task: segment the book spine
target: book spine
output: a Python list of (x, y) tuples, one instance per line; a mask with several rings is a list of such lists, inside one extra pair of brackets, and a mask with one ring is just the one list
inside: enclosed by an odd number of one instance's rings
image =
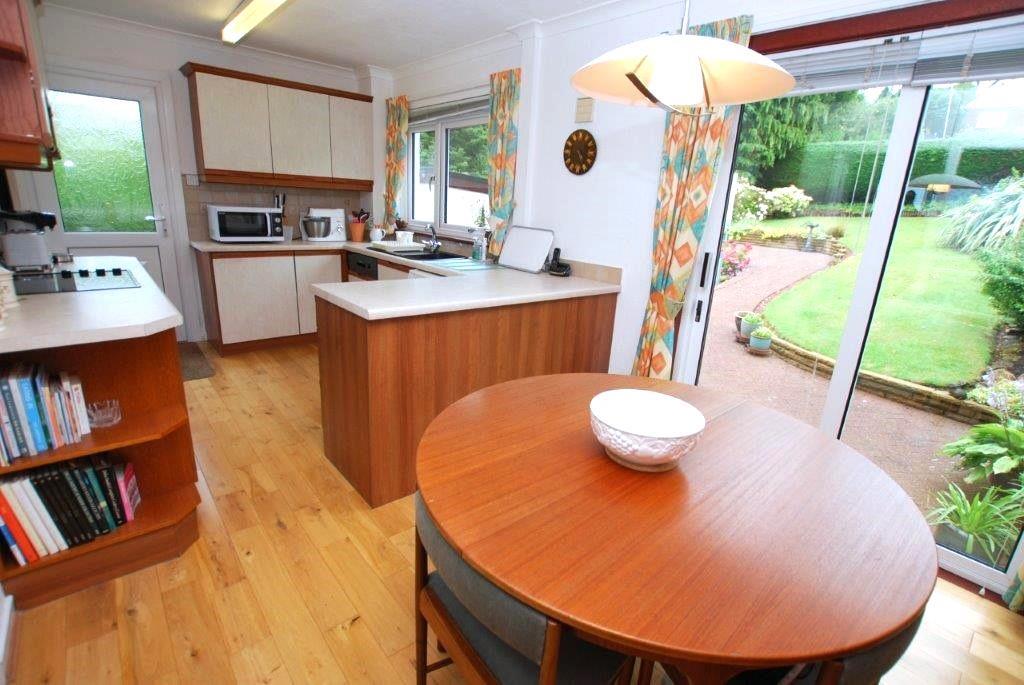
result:
[(127, 520), (125, 516), (119, 490), (116, 481), (113, 466), (109, 464), (105, 464), (96, 468), (96, 472), (99, 478), (106, 498), (110, 506), (116, 525), (123, 525)]
[(116, 523), (107, 501), (102, 487), (92, 466), (84, 465), (82, 469), (93, 492), (100, 511), (106, 522), (109, 530), (116, 529)]
[(57, 526), (52, 514), (39, 495), (32, 482), (28, 476), (22, 479), (22, 484), (30, 500), (31, 504), (35, 507), (50, 535), (60, 551), (68, 549), (69, 545)]
[(91, 430), (83, 388), (80, 379), (76, 376), (70, 377), (72, 396), (74, 400), (74, 404), (80, 426), (82, 435), (89, 434)]
[(78, 423), (77, 414), (74, 407), (74, 402), (71, 390), (71, 385), (69, 377), (66, 372), (62, 372), (59, 376), (58, 380), (62, 402), (75, 442), (82, 440), (82, 434)]
[(57, 545), (32, 502), (27, 492), (24, 487), (21, 479), (14, 479), (11, 484), (16, 497), (17, 497), (22, 509), (26, 513), (42, 544), (46, 549), (48, 554), (54, 554), (60, 550)]
[(11, 422), (11, 427), (20, 457), (28, 454), (28, 450), (23, 432), (22, 425), (19, 420), (9, 382), (6, 377), (0, 377), (0, 395)]
[(12, 397), (12, 404), (19, 423), (26, 447), (26, 453), (33, 455), (37, 454), (38, 450), (35, 445), (32, 434), (31, 428), (26, 413), (24, 404), (21, 400), (19, 384), (16, 376), (13, 372), (5, 379)]
[(39, 555), (13, 510), (8, 503), (2, 492), (0, 492), (0, 517), (5, 521), (27, 562), (32, 562), (38, 560)]
[(0, 391), (0, 429), (3, 433), (4, 443), (7, 450), (8, 454), (12, 461), (22, 455), (14, 433), (13, 426), (10, 414), (8, 410), (6, 401), (2, 399), (2, 391)]
[(48, 442), (43, 428), (41, 414), (35, 401), (33, 384), (28, 377), (18, 377), (18, 384), (21, 402), (23, 405), (30, 432), (37, 451), (46, 451), (48, 447)]
[(13, 556), (19, 566), (25, 566), (27, 561), (6, 523), (4, 519), (0, 516), (0, 536), (2, 536)]
[(49, 552), (35, 528), (31, 519), (28, 514), (22, 507), (20, 499), (17, 496), (12, 483), (8, 481), (0, 483), (0, 492), (2, 492), (8, 504), (14, 512), (16, 517), (21, 524), (23, 529), (30, 540), (39, 557), (47, 556)]
[(125, 516), (128, 522), (134, 520), (134, 513), (128, 492), (126, 478), (126, 465), (119, 465), (115, 467), (115, 471), (123, 508), (125, 512)]
[(37, 404), (40, 408), (43, 420), (43, 426), (50, 448), (58, 448), (64, 446), (61, 438), (59, 428), (55, 419), (55, 410), (46, 380), (46, 372), (41, 366), (35, 366), (33, 375)]
[(74, 425), (69, 416), (65, 394), (61, 386), (55, 380), (51, 384), (51, 392), (54, 398), (63, 430), (66, 436), (66, 442), (71, 443), (79, 442), (80, 438), (75, 429)]
[(83, 520), (94, 537), (101, 534), (97, 521), (94, 518), (77, 481), (72, 468), (66, 467), (60, 471), (72, 493), (79, 513), (81, 517), (79, 520)]
[(71, 462), (71, 470), (79, 485), (84, 497), (86, 504), (89, 508), (98, 528), (99, 534), (104, 534), (110, 531), (107, 525), (105, 519), (102, 514), (86, 475), (77, 463)]
[(58, 468), (54, 467), (46, 471), (46, 478), (52, 491), (64, 510), (70, 527), (80, 544), (92, 540), (95, 536), (92, 531), (87, 525), (67, 482)]
[(79, 543), (78, 534), (69, 527), (63, 507), (60, 502), (55, 496), (53, 489), (50, 485), (47, 474), (41, 471), (33, 471), (29, 476), (30, 481), (49, 512), (50, 512), (61, 535), (69, 546), (73, 546)]

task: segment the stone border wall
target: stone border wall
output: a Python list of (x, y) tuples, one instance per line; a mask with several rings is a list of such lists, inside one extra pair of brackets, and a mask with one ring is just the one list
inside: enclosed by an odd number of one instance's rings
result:
[[(863, 370), (858, 375), (857, 388), (896, 402), (971, 425), (979, 423), (998, 421), (998, 415), (988, 407), (971, 401), (957, 399), (948, 393), (918, 384)], [(777, 356), (791, 364), (825, 378), (831, 378), (835, 362), (829, 357), (807, 350), (775, 336), (772, 342), (772, 348)]]
[[(777, 248), (799, 250), (803, 250), (807, 238), (786, 235), (782, 236), (767, 236), (756, 230), (730, 239), (730, 241)], [(838, 262), (850, 255), (850, 250), (837, 239), (830, 237), (812, 239), (811, 244), (812, 251), (832, 256)]]

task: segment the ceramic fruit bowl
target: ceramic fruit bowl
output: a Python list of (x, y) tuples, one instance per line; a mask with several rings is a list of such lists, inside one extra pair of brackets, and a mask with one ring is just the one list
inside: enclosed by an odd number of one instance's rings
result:
[(595, 436), (611, 459), (623, 466), (640, 471), (664, 471), (674, 468), (681, 457), (692, 449), (706, 426), (705, 417), (697, 408), (673, 396), (651, 391), (631, 389), (619, 389), (599, 393), (590, 402), (591, 427)]

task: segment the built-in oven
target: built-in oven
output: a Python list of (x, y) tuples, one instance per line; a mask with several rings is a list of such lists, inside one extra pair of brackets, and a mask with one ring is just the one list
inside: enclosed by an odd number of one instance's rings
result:
[(376, 258), (353, 252), (346, 252), (346, 256), (348, 271), (348, 281), (374, 281), (378, 280), (378, 261)]
[(212, 240), (220, 242), (282, 242), (284, 237), (282, 208), (238, 207), (215, 205), (208, 205), (208, 219), (210, 236)]

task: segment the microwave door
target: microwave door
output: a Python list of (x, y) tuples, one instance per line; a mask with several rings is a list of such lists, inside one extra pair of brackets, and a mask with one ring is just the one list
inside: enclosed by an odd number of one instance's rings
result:
[(249, 239), (267, 239), (271, 234), (267, 214), (260, 212), (237, 212), (223, 211), (218, 213), (218, 221), (221, 238), (242, 240)]

